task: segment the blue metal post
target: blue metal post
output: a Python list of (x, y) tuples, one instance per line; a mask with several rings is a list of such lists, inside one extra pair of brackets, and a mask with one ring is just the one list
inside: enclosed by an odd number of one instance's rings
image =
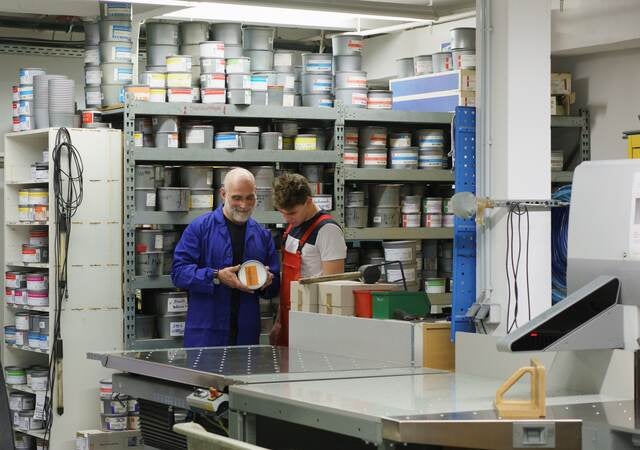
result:
[[(475, 325), (466, 315), (467, 310), (476, 301), (476, 228), (475, 219), (465, 220), (456, 217), (454, 224), (453, 266), (453, 285), (452, 306), (451, 337), (454, 342), (456, 332), (475, 332)], [(455, 192), (469, 192), (476, 193), (476, 161), (475, 157), (476, 147), (476, 111), (474, 107), (456, 107), (453, 125), (455, 172)]]

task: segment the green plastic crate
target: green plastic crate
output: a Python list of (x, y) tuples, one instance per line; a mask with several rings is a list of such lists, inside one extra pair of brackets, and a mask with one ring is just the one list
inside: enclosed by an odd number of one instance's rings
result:
[(389, 319), (393, 317), (393, 312), (398, 309), (403, 311), (408, 314), (424, 317), (430, 310), (430, 302), (426, 293), (421, 292), (391, 291), (372, 292), (372, 317), (380, 319)]

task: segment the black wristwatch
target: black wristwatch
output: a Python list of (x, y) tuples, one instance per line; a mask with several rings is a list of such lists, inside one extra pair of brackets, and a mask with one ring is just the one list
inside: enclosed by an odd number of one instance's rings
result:
[(218, 275), (219, 271), (215, 269), (213, 271), (213, 284), (215, 285), (219, 285), (220, 283), (220, 279), (219, 281)]

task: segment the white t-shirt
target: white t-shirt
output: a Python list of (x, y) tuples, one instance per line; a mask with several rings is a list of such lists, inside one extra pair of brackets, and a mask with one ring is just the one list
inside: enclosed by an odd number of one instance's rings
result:
[[(309, 277), (322, 275), (322, 262), (336, 260), (345, 259), (346, 255), (347, 249), (343, 233), (339, 225), (332, 220), (328, 220), (319, 224), (311, 234), (302, 248), (302, 252), (301, 277)], [(299, 240), (307, 229), (317, 216), (315, 216), (298, 227), (293, 228), (287, 238), (285, 244), (285, 248), (288, 252), (295, 253), (299, 246)]]

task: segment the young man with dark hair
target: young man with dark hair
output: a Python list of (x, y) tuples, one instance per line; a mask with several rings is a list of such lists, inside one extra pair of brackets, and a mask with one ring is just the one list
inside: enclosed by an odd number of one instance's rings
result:
[(346, 245), (343, 232), (333, 217), (315, 205), (308, 182), (301, 174), (284, 174), (276, 179), (274, 186), (274, 199), (276, 209), (281, 212), (288, 226), (285, 232), (282, 247), (282, 268), (279, 316), (271, 336), (273, 344), (288, 346), (288, 313), (290, 309), (290, 283), (304, 277), (335, 274), (344, 272), (344, 261), (346, 257)]

